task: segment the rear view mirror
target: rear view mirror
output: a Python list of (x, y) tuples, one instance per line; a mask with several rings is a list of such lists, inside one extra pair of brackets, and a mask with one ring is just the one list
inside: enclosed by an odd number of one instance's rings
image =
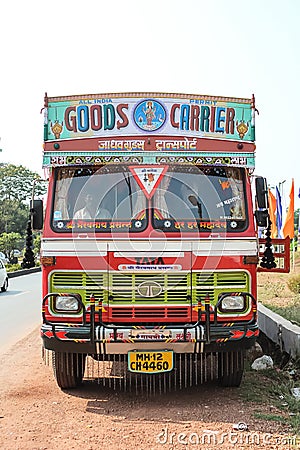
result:
[(32, 228), (35, 230), (41, 230), (43, 227), (43, 201), (39, 199), (37, 199), (32, 201), (34, 202), (30, 204), (32, 205), (32, 206), (30, 211), (32, 216)]
[(257, 177), (255, 180), (256, 195), (257, 205), (259, 209), (268, 209), (268, 199), (267, 195), (268, 193), (267, 182), (265, 178), (263, 177)]

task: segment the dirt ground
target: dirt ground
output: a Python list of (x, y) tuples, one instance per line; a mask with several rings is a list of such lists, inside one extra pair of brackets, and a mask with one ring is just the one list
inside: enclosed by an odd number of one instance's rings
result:
[(291, 264), (290, 273), (282, 273), (258, 272), (258, 300), (266, 306), (275, 306), (281, 308), (287, 307), (295, 302), (296, 294), (291, 291), (288, 287), (288, 280), (292, 277), (298, 275), (300, 272), (300, 256), (298, 251), (295, 257), (295, 265)]
[[(52, 367), (44, 364), (41, 355), (41, 341), (38, 329), (20, 341), (10, 351), (0, 354), (0, 450), (54, 450), (58, 449), (93, 450), (156, 450), (199, 449), (203, 450), (230, 449), (300, 449), (300, 443), (286, 426), (278, 422), (256, 419), (254, 413), (276, 414), (276, 408), (271, 404), (260, 404), (245, 401), (241, 391), (250, 384), (242, 383), (240, 388), (221, 388), (215, 384), (206, 384), (185, 390), (150, 396), (133, 393), (115, 392), (111, 389), (101, 387), (95, 382), (87, 381), (82, 388), (76, 390), (62, 391), (58, 388), (52, 372)], [(264, 292), (269, 301), (279, 306), (287, 304), (291, 301), (292, 295), (286, 288), (287, 275), (259, 274), (259, 292)], [(300, 258), (297, 258), (296, 272), (300, 271)], [(278, 291), (277, 284), (284, 286)], [(234, 429), (238, 423), (240, 430)]]
[[(4, 450), (44, 450), (69, 449), (92, 450), (100, 448), (104, 450), (130, 450), (211, 449), (285, 449), (292, 448), (288, 442), (294, 443), (291, 432), (279, 423), (260, 420), (253, 417), (257, 404), (243, 401), (241, 394), (242, 386), (237, 389), (221, 388), (214, 384), (204, 385), (186, 390), (157, 395), (149, 398), (134, 394), (115, 392), (107, 388), (103, 389), (97, 383), (89, 381), (79, 390), (61, 391), (57, 386), (50, 367), (45, 365), (41, 357), (41, 344), (38, 329), (14, 346), (13, 351), (8, 351), (0, 356), (0, 448)], [(274, 412), (274, 405), (260, 404), (258, 408), (266, 413)], [(234, 430), (234, 424), (242, 423), (239, 430)], [(243, 423), (249, 427), (246, 431)]]

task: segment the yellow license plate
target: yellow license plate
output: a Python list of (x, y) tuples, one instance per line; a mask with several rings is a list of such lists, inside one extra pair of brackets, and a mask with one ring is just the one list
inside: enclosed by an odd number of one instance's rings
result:
[(163, 350), (165, 351), (132, 351), (128, 352), (128, 370), (132, 372), (139, 373), (158, 373), (171, 371), (173, 368), (173, 351)]

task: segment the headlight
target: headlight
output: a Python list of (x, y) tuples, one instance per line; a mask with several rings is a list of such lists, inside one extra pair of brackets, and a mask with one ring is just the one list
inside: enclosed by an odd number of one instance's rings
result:
[(241, 295), (225, 295), (222, 299), (220, 303), (220, 310), (224, 312), (231, 311), (243, 311), (245, 308), (245, 297)]
[(58, 296), (54, 298), (54, 309), (57, 311), (62, 312), (62, 311), (66, 312), (70, 312), (74, 313), (79, 312), (80, 308), (80, 305), (78, 299), (74, 296), (69, 296), (65, 295), (67, 296)]

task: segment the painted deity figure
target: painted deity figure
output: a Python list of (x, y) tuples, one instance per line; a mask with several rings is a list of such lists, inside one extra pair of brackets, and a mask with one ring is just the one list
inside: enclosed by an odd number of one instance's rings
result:
[(153, 106), (153, 102), (152, 101), (148, 101), (146, 111), (144, 108), (143, 111), (146, 116), (147, 124), (147, 126), (151, 127), (152, 125), (152, 121), (154, 120), (155, 116), (155, 112), (156, 108)]

